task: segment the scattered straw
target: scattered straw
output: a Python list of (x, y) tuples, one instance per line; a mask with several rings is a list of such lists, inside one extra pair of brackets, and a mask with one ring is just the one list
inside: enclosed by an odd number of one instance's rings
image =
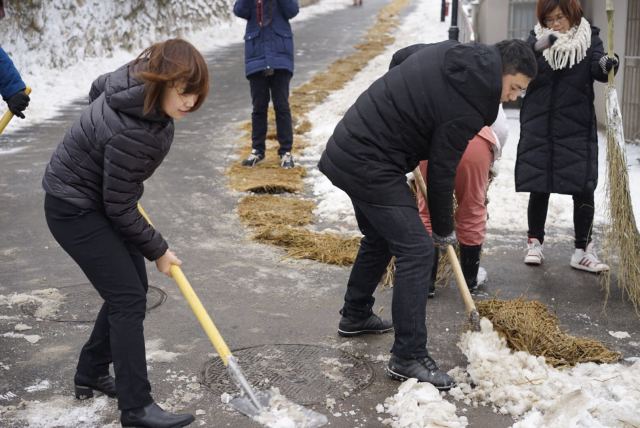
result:
[(248, 226), (259, 227), (267, 226), (273, 223), (292, 226), (302, 226), (310, 224), (313, 219), (313, 210), (315, 207), (314, 201), (303, 200), (295, 198), (288, 198), (271, 195), (254, 195), (243, 198), (240, 202), (238, 208), (238, 213), (240, 217)]
[(324, 263), (345, 266), (353, 264), (359, 247), (360, 238), (353, 237), (348, 239), (340, 235), (329, 233), (320, 233), (301, 228), (286, 226), (275, 226), (271, 225), (259, 229), (252, 239), (259, 241), (286, 248), (288, 256), (299, 259), (309, 259), (319, 261)]
[(586, 362), (609, 363), (619, 360), (621, 356), (618, 352), (611, 351), (599, 341), (571, 336), (560, 329), (557, 318), (540, 301), (528, 301), (523, 299), (507, 300), (490, 299), (476, 302), (476, 306), (481, 316), (486, 317), (493, 323), (495, 330), (505, 337), (510, 348), (519, 351), (524, 351), (536, 356), (544, 356), (547, 362), (555, 367), (573, 365)]

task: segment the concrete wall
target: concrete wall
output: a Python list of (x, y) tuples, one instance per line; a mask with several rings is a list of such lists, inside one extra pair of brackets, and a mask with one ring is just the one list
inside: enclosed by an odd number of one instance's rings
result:
[(509, 0), (482, 0), (478, 6), (478, 10), (476, 30), (477, 41), (482, 43), (489, 44), (495, 43), (506, 38), (508, 32), (509, 8)]

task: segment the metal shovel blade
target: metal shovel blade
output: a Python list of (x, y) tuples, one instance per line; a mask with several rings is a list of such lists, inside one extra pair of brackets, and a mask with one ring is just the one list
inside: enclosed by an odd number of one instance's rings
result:
[[(234, 398), (228, 403), (241, 413), (254, 419), (264, 412), (268, 413), (272, 404), (272, 398), (276, 395), (271, 391), (262, 391), (256, 390), (250, 385), (239, 366), (234, 356), (229, 356), (227, 368), (229, 374), (241, 391), (241, 395)], [(279, 402), (286, 401), (288, 405), (293, 406), (298, 414), (302, 414), (302, 420), (300, 424), (295, 424), (301, 428), (314, 428), (321, 427), (328, 423), (326, 416), (290, 401), (278, 394)]]
[(264, 409), (268, 409), (270, 400), (272, 395), (271, 391), (262, 391), (254, 390), (254, 396), (262, 407), (258, 409), (251, 399), (245, 395), (241, 395), (234, 398), (229, 402), (230, 405), (240, 412), (252, 418), (260, 414)]

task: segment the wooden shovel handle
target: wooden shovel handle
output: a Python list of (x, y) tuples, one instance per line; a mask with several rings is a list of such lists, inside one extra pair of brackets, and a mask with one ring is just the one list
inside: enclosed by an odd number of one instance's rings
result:
[[(477, 311), (469, 290), (454, 248), (450, 244), (447, 247), (447, 253), (456, 278), (456, 283), (464, 302), (467, 313), (471, 313)], [(423, 198), (427, 201), (427, 195), (426, 184), (418, 167), (413, 170), (413, 175), (417, 185)]]

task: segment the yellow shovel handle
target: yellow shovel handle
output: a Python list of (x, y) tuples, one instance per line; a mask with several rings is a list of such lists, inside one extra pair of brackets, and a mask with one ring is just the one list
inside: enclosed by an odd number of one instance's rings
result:
[[(0, 119), (0, 134), (3, 132), (6, 127), (13, 117), (15, 115), (9, 110), (7, 110)], [(30, 87), (26, 87), (25, 92), (28, 96), (31, 92), (31, 88)]]
[(228, 359), (231, 355), (231, 352), (224, 340), (200, 301), (180, 267), (176, 265), (172, 265), (170, 270), (171, 274), (191, 308), (193, 312), (221, 358), (226, 367), (228, 363)]
[[(176, 265), (172, 265), (170, 271), (172, 276), (192, 310), (226, 367), (228, 364), (228, 360), (231, 355), (231, 352), (221, 335), (208, 314), (180, 267)], [(138, 203), (138, 210), (151, 226), (153, 225), (144, 209)]]

